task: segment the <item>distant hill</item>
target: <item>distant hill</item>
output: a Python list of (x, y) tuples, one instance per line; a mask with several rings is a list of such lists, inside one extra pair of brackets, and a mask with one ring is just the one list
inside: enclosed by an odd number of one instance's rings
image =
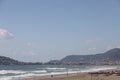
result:
[(37, 63), (25, 62), (18, 61), (8, 57), (2, 56), (0, 56), (0, 65), (32, 65), (43, 64), (41, 63)]
[(8, 57), (2, 56), (0, 56), (0, 65), (15, 65), (20, 64), (24, 64), (24, 62), (22, 62), (12, 59)]
[[(116, 48), (112, 49), (104, 53), (97, 54), (93, 55), (69, 55), (62, 59), (57, 62), (60, 63), (69, 64), (67, 63), (72, 64), (120, 64), (120, 48)], [(51, 61), (53, 62), (51, 63), (57, 63), (55, 62)]]
[[(97, 54), (93, 55), (69, 55), (64, 58), (60, 60), (52, 60), (47, 63), (43, 63), (46, 64), (59, 64), (57, 65), (62, 64), (120, 64), (120, 48), (115, 48), (113, 49), (112, 49), (104, 53)], [(3, 56), (0, 56), (0, 65), (39, 65), (44, 64), (39, 62), (37, 63), (27, 62), (23, 62), (15, 60), (11, 58)]]

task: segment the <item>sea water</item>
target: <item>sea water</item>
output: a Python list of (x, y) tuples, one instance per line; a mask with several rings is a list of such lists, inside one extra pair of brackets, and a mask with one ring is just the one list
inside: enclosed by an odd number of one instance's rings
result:
[(110, 69), (114, 69), (118, 67), (119, 66), (104, 66), (106, 65), (102, 66), (94, 66), (78, 65), (11, 65), (7, 66), (5, 65), (1, 65), (0, 68), (0, 80), (22, 80), (23, 78), (32, 77), (42, 76), (53, 75), (66, 74), (82, 72), (90, 72), (104, 70)]

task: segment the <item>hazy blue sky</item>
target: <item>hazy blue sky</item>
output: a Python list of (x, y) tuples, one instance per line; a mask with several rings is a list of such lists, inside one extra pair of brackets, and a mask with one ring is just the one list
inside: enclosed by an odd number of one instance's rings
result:
[(0, 0), (0, 55), (12, 57), (12, 58), (23, 61), (48, 61), (52, 59), (60, 59), (67, 55), (76, 54), (94, 54), (104, 52), (112, 48), (119, 47), (120, 47), (120, 1), (118, 0)]

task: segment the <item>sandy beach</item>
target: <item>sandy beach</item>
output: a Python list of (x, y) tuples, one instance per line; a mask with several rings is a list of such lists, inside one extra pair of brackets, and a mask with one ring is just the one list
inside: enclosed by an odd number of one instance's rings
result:
[(26, 80), (120, 80), (120, 70), (111, 70), (107, 71), (109, 70), (105, 71), (93, 72), (89, 73), (91, 72), (87, 73), (78, 73), (70, 74), (66, 75), (68, 74), (60, 75), (47, 76), (43, 77), (36, 77), (25, 79)]

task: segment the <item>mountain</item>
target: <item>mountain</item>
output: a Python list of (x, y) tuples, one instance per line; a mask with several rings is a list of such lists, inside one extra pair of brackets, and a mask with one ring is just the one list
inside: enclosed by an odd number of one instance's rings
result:
[(28, 62), (24, 62), (18, 61), (8, 57), (2, 56), (0, 56), (0, 65), (34, 65), (43, 64), (41, 63), (36, 63)]
[(24, 62), (20, 62), (11, 58), (3, 56), (0, 56), (0, 65), (15, 65), (20, 64), (24, 64)]
[(117, 62), (120, 62), (120, 49), (119, 48), (115, 48), (113, 49), (112, 49), (104, 53), (92, 55), (71, 55), (67, 56), (61, 60), (61, 62), (68, 63), (72, 62), (70, 63), (77, 63), (75, 62), (80, 63), (111, 63), (111, 65), (113, 61), (113, 63)]
[[(64, 58), (60, 60), (59, 59), (59, 63), (64, 64), (120, 64), (120, 48), (115, 48), (113, 49), (112, 49), (104, 53), (97, 54), (93, 55), (69, 55)], [(54, 63), (53, 60), (52, 63)]]
[[(52, 64), (58, 64), (56, 65), (63, 64), (120, 64), (120, 48), (116, 48), (112, 49), (104, 53), (97, 54), (93, 55), (69, 55), (64, 58), (60, 60), (52, 60), (47, 63), (45, 63), (44, 64), (50, 64), (54, 65)], [(43, 63), (37, 62), (38, 63), (27, 62), (23, 62), (16, 60), (13, 59), (8, 57), (2, 56), (0, 56), (0, 65), (42, 65)]]

